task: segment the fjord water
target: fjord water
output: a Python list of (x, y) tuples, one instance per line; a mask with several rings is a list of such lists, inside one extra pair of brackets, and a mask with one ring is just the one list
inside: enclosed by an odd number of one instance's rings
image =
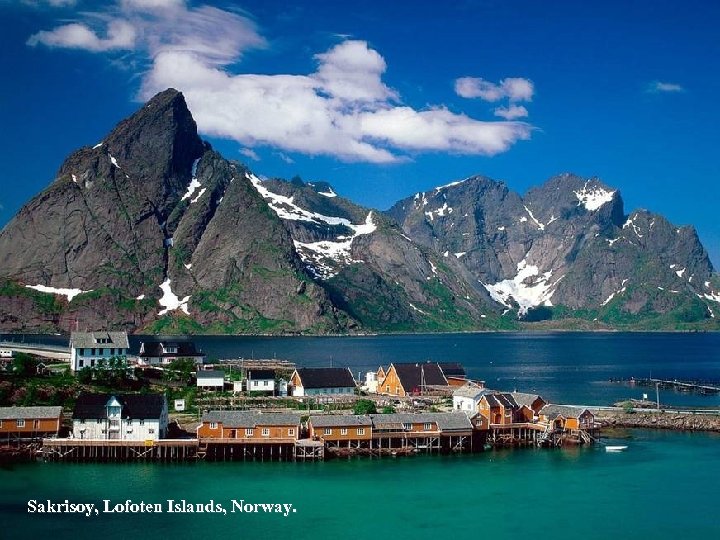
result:
[[(203, 463), (187, 465), (131, 464), (31, 464), (0, 471), (0, 537), (72, 539), (181, 538), (314, 539), (365, 539), (369, 538), (424, 539), (461, 537), (530, 538), (541, 536), (562, 539), (652, 538), (656, 540), (684, 538), (717, 538), (720, 532), (717, 516), (717, 487), (720, 483), (720, 439), (717, 435), (642, 431), (632, 431), (632, 438), (623, 440), (629, 447), (625, 453), (612, 454), (597, 448), (536, 449), (495, 451), (463, 456), (335, 460), (323, 463)], [(259, 514), (101, 514), (96, 516), (28, 514), (28, 499), (101, 503), (103, 499), (166, 504), (169, 498), (196, 503), (218, 502), (229, 509), (231, 498), (248, 502), (292, 503), (297, 511), (286, 516)]]
[[(294, 361), (300, 366), (349, 366), (358, 379), (364, 378), (364, 372), (395, 362), (448, 361), (462, 363), (472, 378), (484, 380), (490, 389), (536, 392), (555, 403), (606, 405), (627, 398), (642, 398), (643, 392), (655, 399), (655, 389), (608, 382), (612, 378), (655, 378), (720, 382), (720, 333), (617, 333), (611, 332), (576, 333), (560, 332), (536, 333), (509, 333), (418, 334), (345, 337), (281, 337), (219, 336), (163, 337), (168, 340), (193, 340), (208, 356), (209, 360), (240, 358), (274, 358)], [(682, 393), (660, 389), (660, 402), (667, 405), (720, 407), (720, 396)], [(67, 338), (56, 336), (28, 336), (21, 337), (27, 341), (67, 345)], [(139, 351), (140, 342), (158, 336), (130, 336), (131, 354)]]

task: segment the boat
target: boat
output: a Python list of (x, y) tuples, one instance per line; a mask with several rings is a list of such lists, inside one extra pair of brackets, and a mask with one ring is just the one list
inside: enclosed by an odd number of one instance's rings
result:
[(609, 446), (605, 446), (606, 453), (607, 452), (620, 452), (624, 451), (629, 447), (625, 445), (624, 446), (620, 445), (613, 446), (607, 445)]

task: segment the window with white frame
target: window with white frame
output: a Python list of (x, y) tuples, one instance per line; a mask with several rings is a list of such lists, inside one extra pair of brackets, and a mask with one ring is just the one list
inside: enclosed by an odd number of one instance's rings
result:
[(295, 429), (293, 428), (289, 428), (288, 431), (288, 436), (294, 436), (295, 434)]
[(346, 428), (341, 428), (340, 433), (342, 435), (347, 435), (348, 433), (348, 429)]
[(18, 428), (22, 428), (25, 427), (25, 420), (23, 419), (17, 419), (16, 422), (16, 424)]
[(148, 433), (150, 434), (154, 434), (155, 432), (156, 431), (152, 428), (150, 428), (149, 430), (148, 428)]
[(412, 423), (402, 423), (402, 426), (404, 430), (411, 430), (412, 428)]
[(432, 424), (430, 423), (424, 423), (424, 430), (427, 431), (431, 430), (432, 428)]
[(213, 430), (217, 429), (218, 425), (217, 422), (211, 422), (209, 428)]
[(324, 435), (332, 435), (332, 429), (330, 428), (324, 428)]
[(365, 428), (357, 428), (357, 435), (362, 436), (365, 434)]
[(246, 437), (252, 437), (254, 434), (254, 428), (247, 428), (246, 427), (245, 432)]
[(270, 432), (269, 428), (262, 428), (262, 436), (265, 437), (269, 437), (270, 433)]

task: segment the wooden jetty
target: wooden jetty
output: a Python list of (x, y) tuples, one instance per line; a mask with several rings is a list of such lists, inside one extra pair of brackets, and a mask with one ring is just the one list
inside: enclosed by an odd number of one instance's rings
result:
[(142, 441), (130, 440), (111, 440), (67, 439), (51, 438), (44, 440), (38, 454), (41, 458), (47, 461), (161, 461), (171, 462), (182, 461), (196, 458), (198, 454), (198, 439), (167, 439)]
[(673, 379), (674, 380), (655, 378), (649, 378), (612, 379), (611, 382), (621, 382), (636, 386), (649, 387), (654, 387), (667, 390), (671, 389), (682, 392), (690, 392), (710, 395), (714, 395), (720, 393), (720, 383), (704, 381), (685, 381)]

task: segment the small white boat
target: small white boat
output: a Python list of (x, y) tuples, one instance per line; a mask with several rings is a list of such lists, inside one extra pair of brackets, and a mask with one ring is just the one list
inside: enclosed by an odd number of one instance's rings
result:
[(606, 453), (607, 452), (620, 452), (624, 451), (629, 447), (627, 446), (605, 446)]

